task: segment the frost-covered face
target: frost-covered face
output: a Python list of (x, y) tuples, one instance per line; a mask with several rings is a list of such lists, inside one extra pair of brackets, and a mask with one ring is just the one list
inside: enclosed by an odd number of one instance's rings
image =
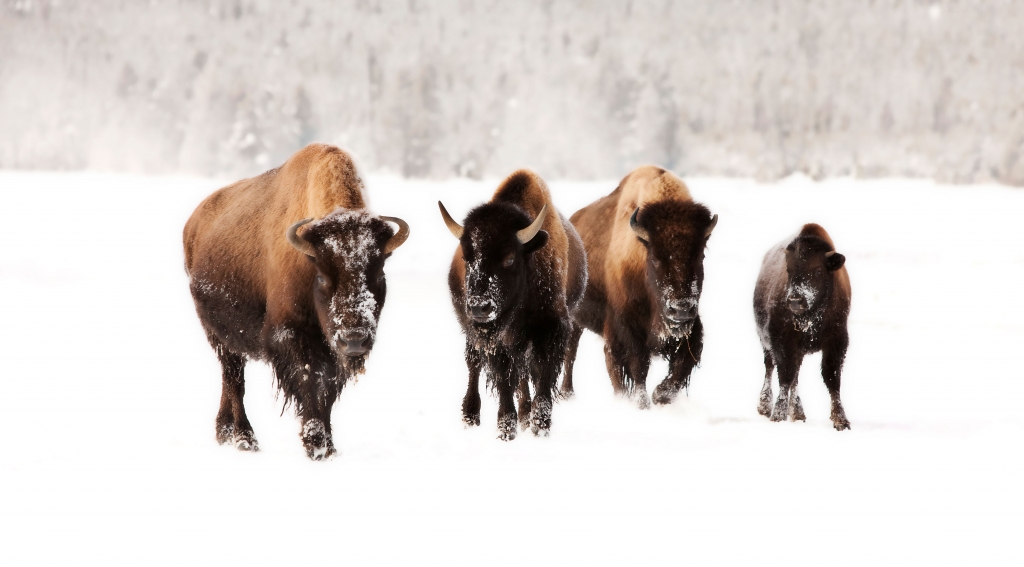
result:
[(476, 326), (486, 326), (501, 318), (511, 309), (524, 301), (527, 287), (529, 255), (546, 245), (548, 233), (541, 230), (525, 243), (521, 243), (517, 232), (531, 225), (531, 219), (519, 209), (510, 205), (487, 204), (476, 209), (467, 217), (460, 240), (466, 271), (464, 286), (466, 295), (466, 316)]
[(333, 213), (309, 226), (301, 237), (314, 246), (315, 254), (309, 257), (316, 267), (316, 275), (312, 284), (315, 309), (324, 335), (340, 360), (362, 358), (373, 348), (378, 319), (386, 297), (386, 282), (384, 272), (385, 246), (394, 232), (384, 221), (365, 212), (344, 210)]
[(697, 317), (704, 276), (703, 264), (706, 246), (717, 217), (712, 218), (705, 210), (699, 210), (689, 219), (675, 215), (671, 222), (658, 223), (654, 217), (663, 215), (641, 213), (634, 217), (633, 229), (646, 250), (647, 283), (663, 324), (672, 334), (684, 336), (689, 334)]
[(793, 314), (799, 316), (816, 311), (823, 305), (831, 290), (832, 272), (842, 267), (846, 257), (831, 250), (831, 246), (817, 238), (799, 238), (787, 246), (785, 250), (788, 276), (787, 281), (787, 306)]

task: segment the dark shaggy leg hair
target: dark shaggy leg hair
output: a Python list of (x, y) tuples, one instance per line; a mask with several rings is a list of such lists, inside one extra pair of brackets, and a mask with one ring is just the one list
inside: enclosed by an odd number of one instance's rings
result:
[(668, 346), (669, 375), (656, 388), (651, 400), (656, 404), (667, 404), (672, 402), (677, 396), (680, 391), (688, 387), (692, 371), (700, 363), (703, 346), (703, 326), (698, 316), (688, 337), (674, 341), (674, 347), (671, 342)]
[(582, 327), (572, 322), (572, 325), (565, 352), (564, 367), (565, 369), (563, 381), (558, 395), (562, 399), (570, 399), (574, 396), (573, 375), (574, 364), (577, 354), (579, 342), (583, 331)]
[(294, 330), (285, 340), (275, 341), (268, 350), (279, 389), (286, 395), (285, 406), (294, 402), (296, 412), (302, 423), (300, 437), (308, 457), (314, 460), (323, 460), (336, 454), (331, 433), (330, 417), (332, 408), (344, 385), (347, 377), (321, 336), (307, 335)]
[(517, 414), (514, 402), (514, 393), (517, 388), (522, 377), (522, 369), (517, 366), (517, 361), (506, 352), (499, 351), (488, 356), (488, 370), (489, 380), (493, 385), (498, 394), (499, 404), (497, 419), (497, 424), (500, 440), (509, 441), (515, 439), (517, 431)]
[(216, 421), (216, 440), (221, 444), (233, 442), (240, 451), (258, 451), (259, 447), (252, 428), (246, 415), (243, 403), (244, 393), (244, 369), (246, 361), (245, 357), (229, 351), (214, 335), (208, 333), (208, 340), (215, 351), (222, 367), (222, 394), (220, 406)]
[(467, 427), (480, 425), (480, 415), (481, 401), (479, 387), (479, 379), (482, 366), (482, 362), (480, 354), (473, 346), (471, 341), (467, 339), (465, 350), (465, 358), (469, 373), (468, 387), (462, 403), (463, 422)]

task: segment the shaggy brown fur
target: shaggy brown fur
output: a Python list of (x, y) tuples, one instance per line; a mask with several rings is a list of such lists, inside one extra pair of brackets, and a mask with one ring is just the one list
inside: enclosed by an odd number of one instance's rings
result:
[[(606, 363), (615, 393), (634, 396), (639, 406), (645, 408), (649, 406), (646, 390), (646, 377), (652, 353), (666, 357), (670, 364), (669, 376), (655, 390), (654, 403), (669, 403), (687, 385), (693, 368), (699, 362), (702, 349), (702, 325), (696, 310), (703, 283), (703, 256), (706, 243), (716, 220), (704, 206), (693, 201), (685, 184), (673, 174), (655, 166), (644, 166), (628, 174), (613, 192), (577, 212), (571, 219), (581, 236), (585, 246), (590, 277), (566, 354), (566, 373), (561, 392), (566, 397), (573, 395), (572, 368), (582, 328), (604, 336)], [(635, 212), (636, 229), (630, 225)]]
[[(223, 395), (217, 421), (217, 440), (222, 443), (233, 441), (239, 449), (256, 450), (258, 446), (242, 405), (245, 359), (268, 360), (274, 368), (278, 385), (302, 419), (302, 440), (311, 458), (324, 458), (334, 453), (330, 424), (330, 409), (350, 373), (362, 371), (362, 363), (372, 344), (386, 289), (383, 277), (384, 247), (402, 240), (386, 222), (365, 212), (362, 182), (349, 155), (336, 147), (313, 143), (292, 156), (284, 165), (253, 178), (242, 180), (213, 193), (198, 206), (183, 230), (185, 265), (199, 318), (223, 366)], [(304, 226), (298, 241), (313, 253), (306, 255), (290, 243), (285, 233), (294, 222), (311, 217), (318, 220)], [(361, 309), (347, 304), (354, 298), (366, 301)]]
[[(850, 429), (840, 398), (840, 376), (848, 345), (847, 323), (852, 293), (844, 255), (835, 252), (834, 244), (826, 231), (818, 224), (806, 224), (796, 236), (779, 244), (766, 254), (755, 288), (754, 311), (763, 350), (766, 372), (758, 408), (759, 413), (777, 421), (789, 419), (806, 420), (797, 390), (797, 378), (804, 355), (822, 350), (821, 372), (832, 401), (831, 418), (837, 430)], [(778, 369), (779, 393), (773, 410), (772, 405), (771, 375), (776, 365)]]
[[(451, 264), (449, 283), (453, 305), (466, 336), (466, 359), (470, 377), (463, 403), (463, 419), (467, 425), (480, 425), (479, 375), (484, 366), (499, 398), (498, 425), (501, 440), (515, 438), (517, 418), (524, 428), (529, 425), (535, 434), (547, 435), (550, 428), (553, 389), (561, 367), (572, 316), (584, 292), (587, 274), (582, 242), (572, 225), (554, 208), (548, 188), (541, 178), (532, 172), (521, 170), (512, 174), (499, 186), (490, 202), (476, 208), (465, 218), (461, 240)], [(515, 233), (529, 226), (546, 205), (547, 209), (540, 231), (529, 242), (521, 243)], [(520, 399), (518, 415), (512, 397), (518, 393)], [(531, 403), (529, 385), (532, 381), (536, 396)]]

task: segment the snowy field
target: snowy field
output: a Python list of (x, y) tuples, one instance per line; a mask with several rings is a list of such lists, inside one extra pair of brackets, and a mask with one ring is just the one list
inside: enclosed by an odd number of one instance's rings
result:
[[(692, 193), (721, 216), (707, 252), (705, 290), (700, 309), (706, 330), (704, 358), (688, 393), (671, 406), (642, 411), (612, 395), (598, 337), (585, 333), (578, 357), (575, 400), (555, 405), (551, 438), (522, 434), (510, 444), (495, 440), (496, 401), (485, 396), (481, 428), (463, 430), (459, 410), (466, 383), (462, 339), (447, 296), (446, 272), (455, 244), (436, 210), (439, 197), (457, 219), (490, 196), (496, 182), (412, 182), (370, 175), (367, 182), (372, 210), (408, 220), (413, 235), (386, 265), (389, 292), (367, 373), (345, 391), (332, 416), (339, 457), (322, 464), (305, 459), (295, 417), (276, 400), (267, 366), (248, 365), (246, 407), (263, 451), (251, 455), (214, 443), (214, 421), (220, 394), (219, 366), (195, 316), (183, 267), (180, 229), (199, 200), (228, 180), (93, 174), (0, 172), (0, 400), (0, 564), (198, 564), (231, 559), (241, 564), (610, 564), (1022, 564), (1024, 487), (1021, 351), (1024, 340), (1024, 191), (994, 186), (940, 186), (926, 181), (789, 179), (769, 186), (743, 180), (688, 179)], [(755, 412), (764, 370), (750, 302), (763, 252), (810, 220), (826, 226), (846, 260), (854, 289), (849, 351), (841, 391), (852, 431), (834, 432), (816, 355), (805, 360), (799, 384), (808, 422), (773, 424)], [(556, 204), (566, 216), (614, 188), (616, 182), (551, 184)], [(665, 363), (652, 367), (650, 388), (663, 378)]]

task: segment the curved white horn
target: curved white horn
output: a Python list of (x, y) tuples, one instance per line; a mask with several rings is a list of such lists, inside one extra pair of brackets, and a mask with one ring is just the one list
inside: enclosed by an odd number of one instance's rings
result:
[(630, 227), (634, 232), (637, 236), (646, 242), (650, 242), (650, 238), (647, 230), (637, 224), (637, 217), (639, 210), (638, 206), (634, 211), (630, 218)]
[(705, 236), (706, 238), (710, 236), (718, 221), (718, 215), (714, 214), (712, 218), (709, 226), (706, 230)]
[(444, 221), (446, 225), (454, 237), (461, 240), (463, 233), (463, 227), (458, 224), (450, 215), (440, 201), (437, 202)]
[(545, 204), (535, 219), (527, 228), (517, 231), (517, 237), (521, 244), (525, 244), (532, 240), (541, 229), (544, 221), (545, 214), (548, 206)]
[(398, 225), (399, 229), (397, 233), (389, 239), (385, 245), (384, 250), (385, 255), (390, 253), (402, 245), (408, 238), (410, 234), (409, 225), (403, 220), (397, 217), (379, 216), (380, 219), (385, 221), (392, 222)]
[(313, 218), (307, 218), (296, 222), (289, 227), (286, 232), (286, 236), (289, 243), (296, 249), (306, 255), (311, 257), (315, 257), (315, 249), (309, 242), (301, 238), (297, 234), (297, 230), (304, 225), (314, 220)]

